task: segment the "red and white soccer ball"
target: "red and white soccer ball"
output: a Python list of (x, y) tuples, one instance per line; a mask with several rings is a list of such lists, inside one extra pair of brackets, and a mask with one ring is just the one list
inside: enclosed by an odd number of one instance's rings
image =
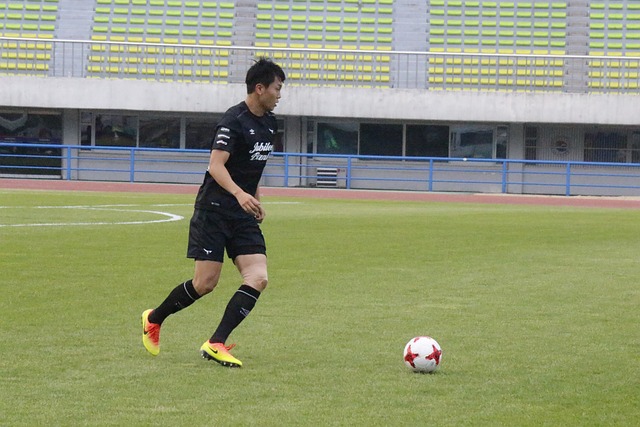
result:
[(405, 365), (415, 372), (428, 373), (435, 372), (439, 367), (442, 360), (442, 351), (440, 346), (436, 340), (428, 336), (419, 336), (410, 340), (405, 346), (403, 355)]

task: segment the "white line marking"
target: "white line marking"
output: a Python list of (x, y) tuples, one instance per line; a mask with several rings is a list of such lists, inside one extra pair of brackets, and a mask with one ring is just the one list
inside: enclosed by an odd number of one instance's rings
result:
[[(138, 221), (118, 221), (108, 222), (104, 221), (88, 222), (50, 223), (34, 223), (12, 224), (0, 224), (0, 228), (3, 227), (50, 227), (73, 226), (113, 225), (133, 225), (170, 222), (179, 221), (185, 218), (175, 214), (166, 212), (146, 210), (118, 209), (108, 207), (96, 206), (36, 206), (37, 209), (60, 209), (97, 210), (119, 212), (128, 212), (147, 213), (162, 216), (162, 219)], [(12, 208), (7, 206), (0, 206), (0, 208)]]
[(276, 201), (272, 202), (264, 202), (264, 204), (271, 205), (292, 205), (303, 204), (303, 202), (291, 201)]
[[(164, 217), (162, 219), (138, 221), (116, 221), (110, 222), (106, 221), (86, 222), (62, 222), (38, 223), (4, 224), (0, 223), (0, 228), (15, 227), (51, 227), (74, 226), (111, 225), (133, 225), (157, 223), (171, 222), (183, 220), (183, 216), (167, 212), (147, 210), (131, 209), (119, 209), (122, 208), (127, 208), (144, 206), (146, 205), (132, 204), (112, 204), (110, 205), (93, 205), (57, 206), (0, 206), (0, 209), (61, 209), (84, 210), (99, 210), (128, 213), (126, 212), (147, 213)], [(175, 207), (194, 206), (191, 204), (153, 204), (146, 206), (157, 207)], [(302, 204), (302, 202), (273, 201), (264, 203), (268, 205), (277, 205)]]

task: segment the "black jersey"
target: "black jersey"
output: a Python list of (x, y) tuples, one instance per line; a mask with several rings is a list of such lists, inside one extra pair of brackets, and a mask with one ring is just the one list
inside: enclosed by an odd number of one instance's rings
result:
[[(230, 156), (225, 165), (233, 181), (244, 191), (255, 196), (260, 179), (268, 158), (273, 149), (273, 139), (277, 131), (277, 123), (274, 115), (268, 111), (264, 116), (258, 117), (251, 113), (244, 101), (228, 109), (218, 124), (211, 148), (213, 150), (223, 150), (229, 152)], [(195, 201), (195, 208), (210, 209), (220, 207), (231, 211), (244, 212), (233, 195), (222, 188), (207, 171)]]

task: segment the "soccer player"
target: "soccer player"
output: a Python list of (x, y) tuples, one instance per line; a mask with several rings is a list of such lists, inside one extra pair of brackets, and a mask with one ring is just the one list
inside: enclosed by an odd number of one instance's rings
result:
[(246, 100), (228, 109), (218, 124), (212, 144), (209, 165), (195, 200), (194, 212), (190, 221), (187, 257), (195, 260), (194, 277), (175, 287), (157, 308), (142, 312), (143, 343), (148, 352), (155, 356), (160, 350), (159, 338), (161, 326), (167, 317), (189, 306), (216, 287), (222, 270), (225, 249), (241, 275), (243, 283), (231, 298), (214, 333), (200, 348), (203, 357), (229, 367), (241, 367), (243, 363), (229, 352), (233, 345), (227, 347), (226, 342), (231, 333), (251, 311), (267, 285), (267, 262), (265, 241), (259, 226), (265, 217), (265, 211), (260, 201), (259, 182), (267, 160), (273, 148), (273, 140), (277, 131), (276, 119), (272, 112), (280, 98), (285, 76), (282, 68), (267, 58), (261, 58), (250, 67), (246, 75), (247, 96)]

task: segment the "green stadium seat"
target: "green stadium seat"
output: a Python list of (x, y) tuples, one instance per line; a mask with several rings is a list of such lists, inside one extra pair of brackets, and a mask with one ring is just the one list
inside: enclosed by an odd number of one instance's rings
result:
[[(567, 32), (568, 2), (540, 1), (433, 0), (428, 2), (427, 41), (430, 50), (450, 52), (523, 53), (564, 54), (567, 49)], [(371, 57), (383, 57), (379, 50), (394, 49), (394, 9), (398, 5), (392, 0), (328, 0), (308, 1), (280, 0), (274, 1), (256, 0), (255, 46), (274, 47), (352, 49), (373, 51)], [(128, 41), (163, 41), (188, 44), (231, 45), (234, 39), (234, 16), (235, 2), (180, 0), (96, 0), (91, 38), (95, 40)], [(588, 2), (588, 46), (592, 53), (612, 56), (615, 61), (621, 56), (637, 56), (640, 52), (640, 1), (601, 2)], [(21, 2), (13, 0), (0, 2), (0, 29), (1, 33), (21, 36), (30, 35), (47, 39), (55, 36), (59, 1), (30, 0)], [(341, 70), (327, 67), (326, 55), (316, 58), (306, 54), (302, 60), (292, 60), (292, 54), (286, 54), (291, 67), (299, 67), (300, 73), (317, 72), (321, 81), (324, 73), (331, 74), (333, 79), (340, 79), (340, 73), (350, 73), (354, 83), (360, 80), (373, 84), (389, 79), (390, 73), (374, 68), (361, 67), (362, 57), (350, 60), (341, 59), (356, 68)], [(504, 82), (511, 78), (515, 65), (478, 63), (465, 78), (465, 67), (459, 64), (441, 64), (445, 79), (461, 87), (478, 76)], [(557, 87), (562, 84), (561, 67), (548, 61), (542, 64), (532, 62), (522, 65), (528, 74), (520, 77), (533, 85), (543, 84), (535, 79), (547, 78), (546, 87)], [(605, 85), (608, 79), (620, 82), (620, 87), (631, 84), (632, 71), (622, 69), (616, 74), (608, 67), (598, 68)], [(162, 53), (128, 51), (120, 56), (124, 60), (113, 64), (131, 67), (143, 62), (142, 53), (159, 58)], [(180, 64), (189, 70), (174, 72), (186, 80), (197, 77), (198, 57)], [(89, 54), (96, 56), (108, 56), (111, 51), (94, 51), (93, 45)], [(104, 70), (111, 66), (101, 63), (91, 63)], [(18, 55), (11, 61), (20, 62), (28, 57)], [(121, 68), (120, 73), (127, 74), (132, 68)], [(590, 64), (589, 71), (596, 71), (595, 65)], [(37, 70), (25, 65), (24, 69)]]
[[(429, 42), (430, 50), (435, 51), (478, 53), (534, 53), (557, 54), (564, 53), (566, 36), (566, 3), (550, 2), (436, 1), (430, 3), (431, 7), (427, 21), (430, 27), (429, 34)], [(470, 78), (444, 78), (443, 82), (453, 86), (442, 89), (464, 89), (467, 84), (504, 84), (509, 81), (508, 77), (513, 73), (513, 64), (480, 61), (475, 68), (469, 69), (462, 74), (472, 74), (507, 76), (500, 79), (487, 78), (479, 80)], [(562, 86), (562, 77), (558, 73), (536, 68), (549, 66), (531, 63), (527, 65), (532, 75), (544, 76), (553, 80), (549, 85)], [(446, 75), (456, 75), (459, 70), (452, 64), (445, 66), (444, 71)], [(461, 48), (459, 36), (463, 34)]]
[[(101, 40), (195, 45), (199, 44), (214, 45), (231, 45), (233, 18), (234, 3), (200, 2), (189, 0), (116, 0), (102, 4), (101, 10), (96, 10), (96, 16), (103, 15), (107, 20), (99, 18), (94, 20), (92, 39)], [(152, 75), (161, 76), (179, 76), (187, 81), (192, 77), (207, 75), (197, 67), (211, 66), (210, 60), (205, 61), (189, 57), (195, 54), (193, 49), (182, 48), (182, 54), (185, 58), (180, 61), (165, 55), (175, 55), (177, 51), (173, 49), (161, 49), (149, 47), (132, 46), (126, 49), (124, 60), (115, 63), (122, 64), (119, 74), (144, 74), (147, 78)], [(164, 66), (180, 66), (180, 69), (161, 68), (155, 69), (141, 69), (134, 73), (132, 67), (124, 68), (124, 64), (159, 64), (164, 61)], [(228, 61), (219, 63), (218, 67), (228, 67)], [(224, 72), (210, 73), (222, 76)], [(107, 68), (100, 66), (102, 72)], [(105, 25), (108, 30), (103, 33)]]
[[(334, 49), (391, 50), (393, 17), (385, 16), (391, 9), (381, 10), (380, 3), (372, 0), (361, 3), (357, 0), (350, 0), (342, 5), (342, 0), (331, 0), (326, 3), (319, 1), (304, 5), (286, 1), (279, 3), (258, 1), (257, 8), (256, 39), (255, 46), (260, 47), (321, 48)], [(294, 61), (282, 61), (289, 74), (294, 70), (317, 72), (320, 79), (329, 78), (324, 75), (337, 70), (322, 62), (327, 57), (319, 55), (307, 55)], [(352, 67), (348, 73), (364, 73), (365, 67), (359, 70)], [(350, 59), (345, 55), (341, 55), (341, 61), (356, 61), (355, 57)], [(369, 81), (388, 81), (388, 79), (370, 77)], [(285, 55), (284, 59), (293, 59), (293, 53)], [(371, 68), (370, 72), (384, 72)], [(332, 73), (336, 79), (341, 75)], [(349, 74), (350, 78), (355, 79), (353, 75)], [(390, 2), (382, 3), (389, 6)], [(342, 72), (347, 73), (346, 68)]]
[[(633, 57), (638, 56), (638, 49), (640, 45), (636, 42), (640, 37), (640, 25), (637, 25), (638, 14), (632, 12), (640, 9), (640, 2), (605, 2), (589, 3), (589, 43), (590, 55), (598, 55), (616, 57)], [(589, 87), (598, 87), (606, 89), (622, 89), (637, 86), (637, 77), (634, 77), (634, 72), (627, 72), (619, 71), (618, 68), (627, 67), (631, 70), (637, 70), (637, 66), (632, 67), (630, 62), (626, 63), (616, 59), (600, 61), (593, 61), (589, 62), (588, 83)]]

